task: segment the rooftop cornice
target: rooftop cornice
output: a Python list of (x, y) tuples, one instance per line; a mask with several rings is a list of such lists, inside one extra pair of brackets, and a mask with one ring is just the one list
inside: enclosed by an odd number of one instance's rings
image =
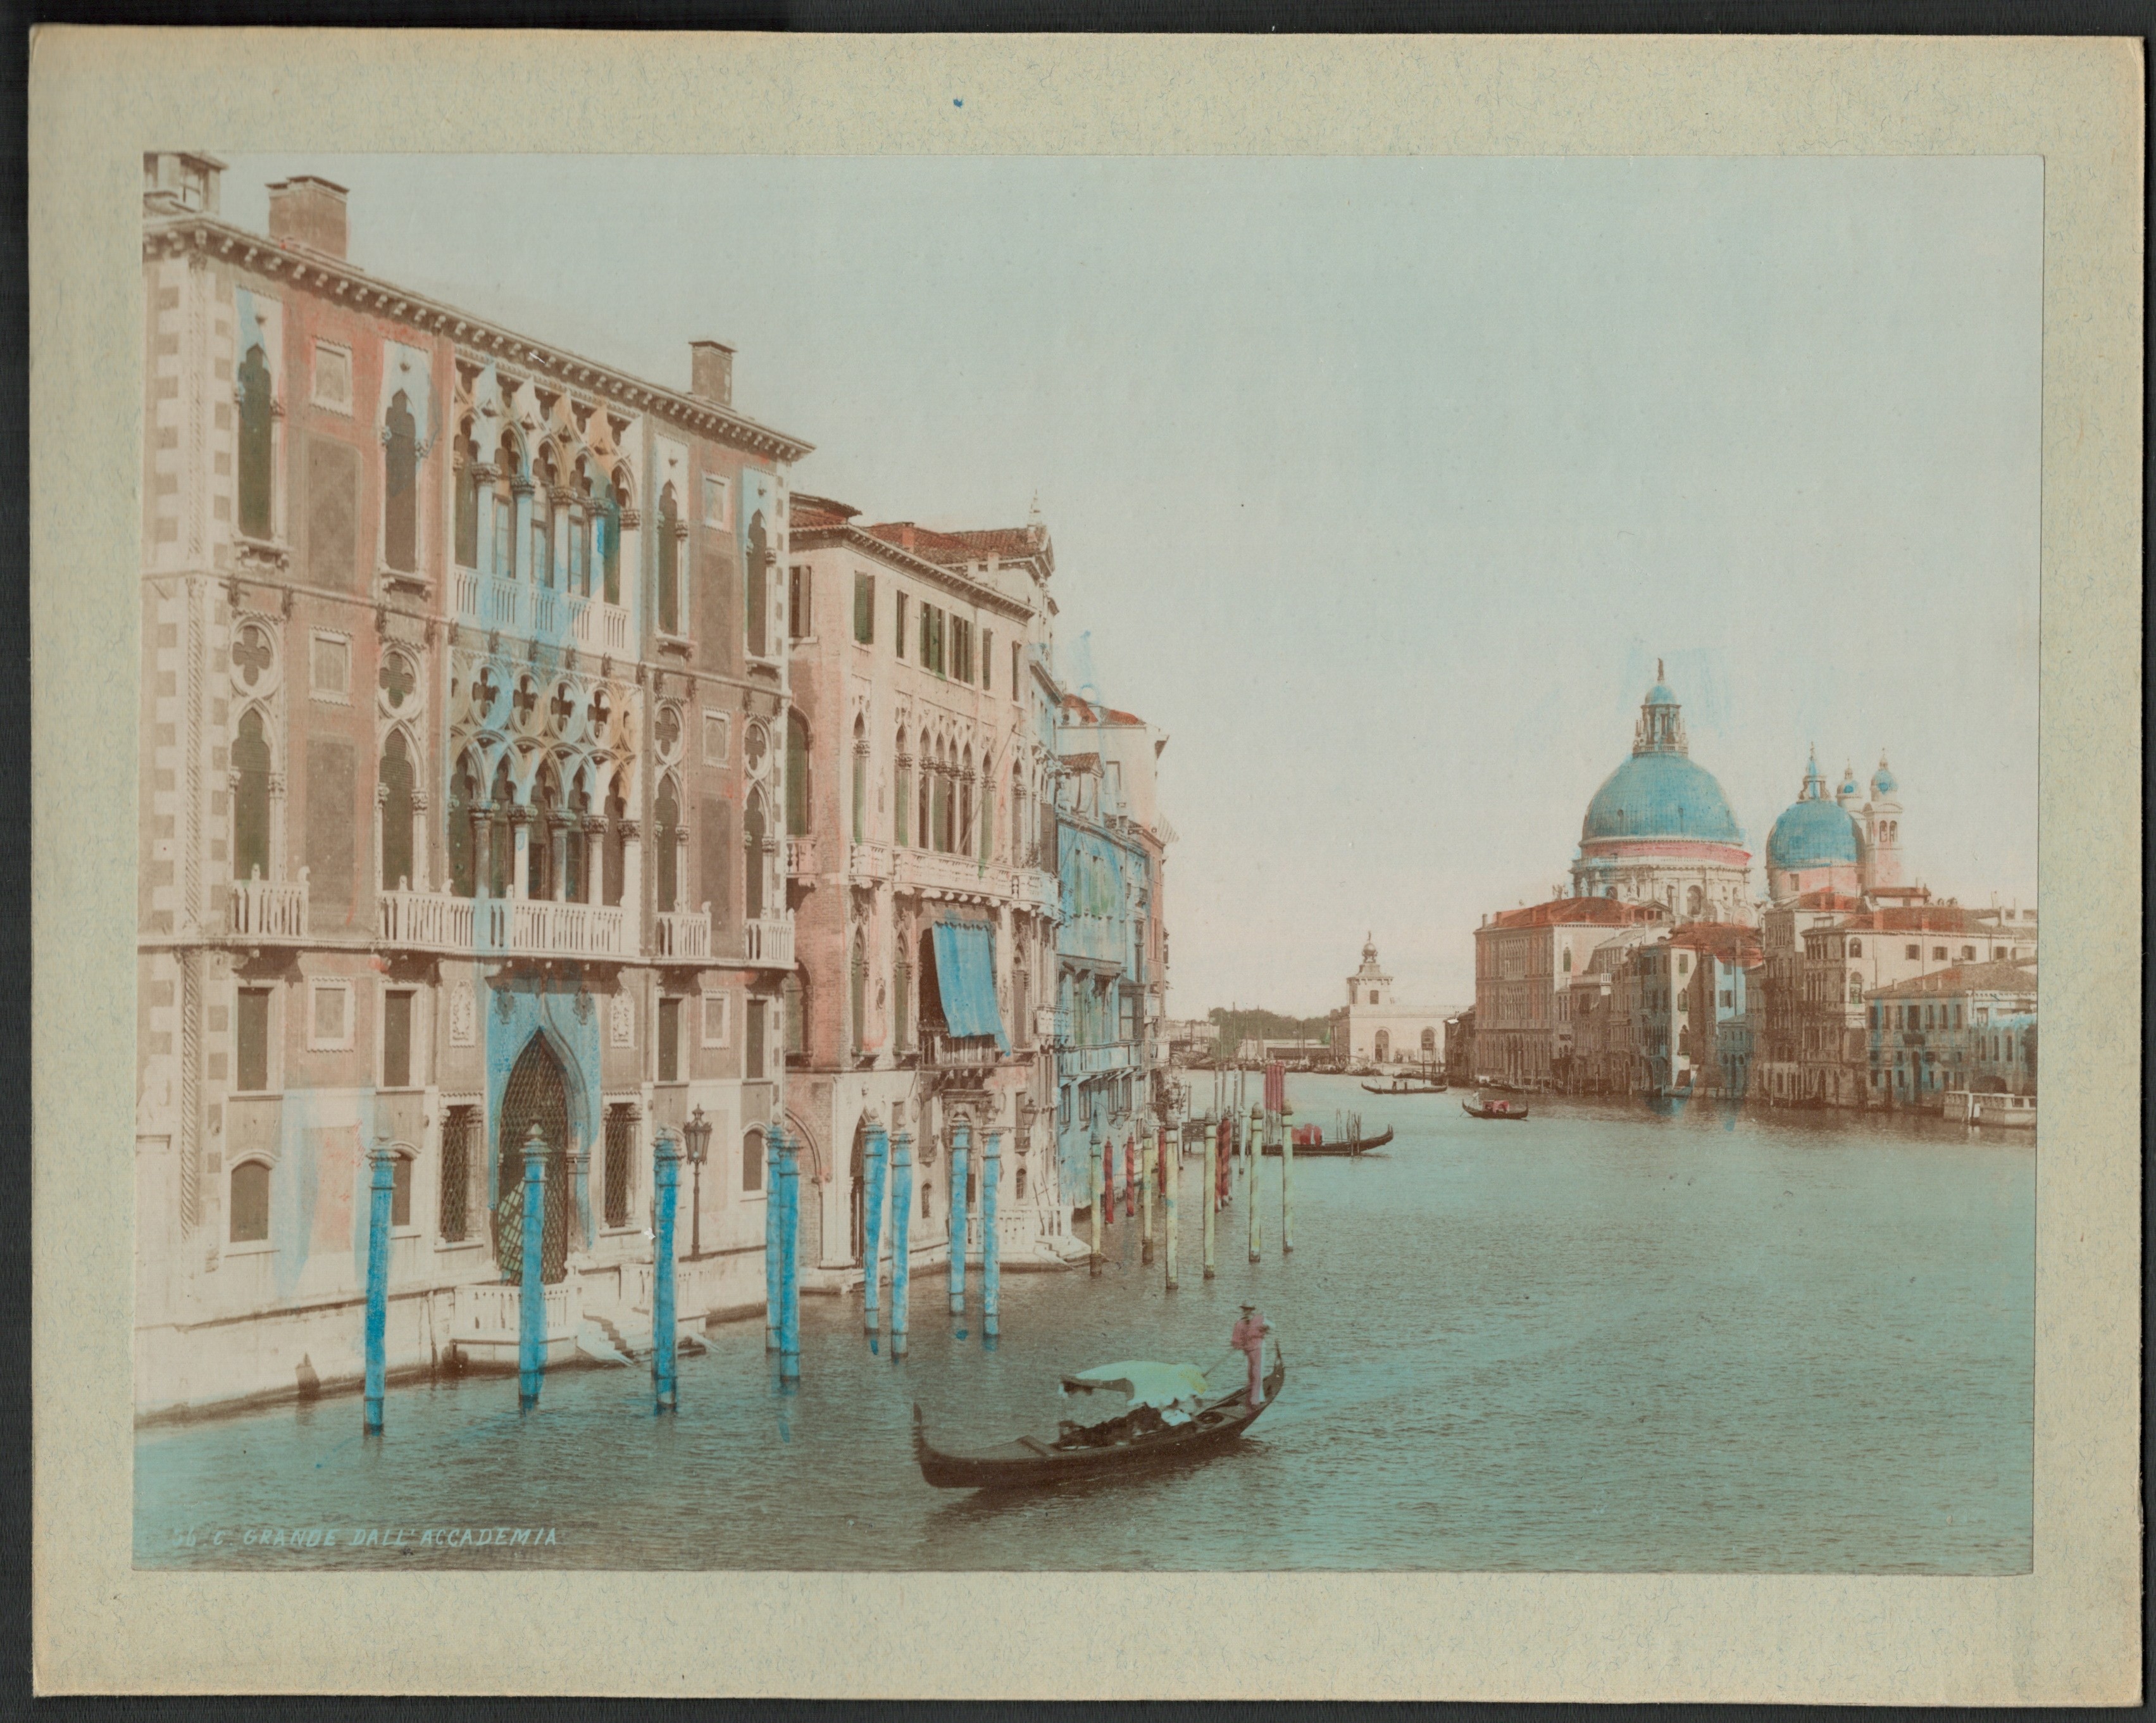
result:
[(941, 584), (1021, 621), (1034, 614), (1028, 604), (974, 579), (961, 570), (927, 559), (850, 524), (824, 524), (789, 529), (789, 546), (795, 552), (808, 548), (846, 547), (877, 559), (887, 566), (921, 579)]
[(213, 217), (192, 213), (146, 223), (142, 248), (146, 260), (191, 251), (211, 255), (449, 339), (471, 352), (553, 376), (665, 419), (678, 427), (787, 462), (798, 461), (814, 445), (752, 421), (727, 408), (663, 388), (604, 364), (372, 277), (354, 265), (303, 247), (287, 247)]

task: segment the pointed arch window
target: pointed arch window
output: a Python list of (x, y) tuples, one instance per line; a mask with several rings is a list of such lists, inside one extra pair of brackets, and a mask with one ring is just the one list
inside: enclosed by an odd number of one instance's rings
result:
[(675, 489), (670, 483), (661, 490), (659, 506), (659, 629), (661, 633), (677, 635), (681, 634), (679, 542), (676, 532), (679, 517)]
[(477, 568), (479, 555), (479, 528), (478, 450), (468, 431), (459, 435), (455, 450), (455, 481), (454, 556), (459, 568)]
[(401, 389), (393, 395), (384, 420), (384, 484), (383, 560), (389, 568), (401, 572), (417, 572), (418, 429), (406, 394)]
[(610, 907), (621, 904), (624, 889), (627, 808), (618, 782), (609, 789), (605, 805), (605, 831), (603, 841), (603, 902)]
[(229, 759), (237, 778), (233, 802), (233, 850), (234, 877), (242, 880), (270, 877), (269, 789), (270, 756), (261, 710), (249, 707), (241, 717)]
[(906, 749), (906, 738), (902, 731), (898, 735), (894, 752), (893, 843), (901, 847), (909, 846), (909, 836), (911, 787), (911, 774), (903, 762)]
[(741, 1188), (745, 1192), (758, 1192), (763, 1189), (764, 1163), (766, 1155), (765, 1134), (761, 1128), (751, 1128), (743, 1135), (742, 1147), (742, 1170)]
[(916, 846), (924, 851), (933, 847), (933, 788), (936, 774), (927, 754), (925, 740), (919, 774)]
[(244, 535), (265, 541), (272, 537), (274, 479), (273, 401), (272, 380), (263, 346), (251, 343), (240, 365), (237, 379), (239, 400), (238, 500), (239, 529)]
[(680, 815), (680, 805), (672, 779), (663, 780), (654, 808), (654, 841), (658, 910), (670, 913), (677, 908), (678, 838)]
[(535, 584), (551, 589), (557, 585), (555, 561), (556, 548), (559, 542), (558, 515), (560, 506), (555, 500), (559, 487), (551, 455), (542, 453), (535, 473), (531, 512), (531, 553)]
[(414, 873), (414, 769), (402, 732), (392, 729), (388, 737), (379, 765), (379, 780), (382, 789), (381, 882), (383, 890), (408, 890)]
[(498, 764), (491, 788), (487, 831), (488, 892), (496, 898), (508, 898), (514, 876), (513, 856), (513, 825), (510, 815), (516, 799), (508, 761), (505, 759)]
[(764, 843), (767, 830), (766, 810), (761, 795), (752, 795), (742, 823), (746, 855), (744, 870), (744, 919), (750, 921), (760, 920), (763, 918), (765, 888)]
[(808, 830), (809, 783), (809, 738), (807, 724), (798, 710), (790, 710), (788, 717), (785, 796), (787, 831), (790, 836), (805, 835)]
[(469, 755), (461, 759), (449, 782), (446, 833), (451, 893), (467, 898), (475, 895), (474, 806), (479, 799), (477, 774)]
[(626, 493), (625, 484), (602, 476), (595, 485), (593, 558), (599, 568), (603, 601), (618, 606), (620, 603), (620, 544), (623, 525), (623, 497)]
[(495, 462), (496, 475), (491, 498), (491, 564), (493, 575), (505, 580), (515, 579), (517, 571), (516, 549), (516, 501), (512, 484), (522, 468), (515, 444), (506, 435), (498, 448)]
[(770, 656), (767, 625), (769, 573), (764, 516), (760, 510), (752, 515), (746, 533), (743, 570), (747, 651), (751, 656), (761, 658)]

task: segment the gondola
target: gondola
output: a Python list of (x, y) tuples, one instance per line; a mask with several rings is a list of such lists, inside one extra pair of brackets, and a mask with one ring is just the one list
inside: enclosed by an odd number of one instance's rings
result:
[(1432, 1083), (1396, 1079), (1390, 1086), (1380, 1086), (1365, 1083), (1360, 1086), (1365, 1092), (1378, 1095), (1397, 1096), (1445, 1093), (1448, 1086), (1441, 1082)]
[(1525, 1121), (1529, 1116), (1529, 1109), (1526, 1103), (1500, 1099), (1492, 1102), (1478, 1094), (1476, 1102), (1462, 1101), (1463, 1110), (1471, 1117), (1512, 1122)]
[[(1296, 1145), (1295, 1154), (1297, 1159), (1311, 1157), (1347, 1157), (1358, 1156), (1383, 1147), (1393, 1139), (1394, 1129), (1389, 1126), (1379, 1134), (1368, 1138), (1356, 1136)], [(1267, 1144), (1262, 1151), (1265, 1155), (1278, 1157), (1282, 1151), (1277, 1144)]]
[(913, 1406), (913, 1447), (925, 1483), (942, 1489), (1039, 1488), (1212, 1454), (1230, 1446), (1277, 1396), (1285, 1378), (1285, 1364), (1276, 1340), (1276, 1362), (1262, 1382), (1265, 1399), (1255, 1410), (1249, 1407), (1245, 1387), (1209, 1402), (1184, 1421), (1168, 1424), (1144, 1406), (1101, 1424), (1085, 1427), (1067, 1424), (1052, 1442), (1026, 1436), (973, 1453), (945, 1452), (929, 1443), (919, 1403)]

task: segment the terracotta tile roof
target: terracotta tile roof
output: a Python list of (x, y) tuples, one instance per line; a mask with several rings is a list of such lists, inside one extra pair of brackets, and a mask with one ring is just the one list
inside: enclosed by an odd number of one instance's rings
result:
[(1801, 894), (1788, 904), (1779, 907), (1803, 910), (1821, 910), (1836, 912), (1857, 912), (1864, 909), (1864, 900), (1861, 898), (1837, 892), (1829, 889), (1820, 889)]
[(1091, 703), (1074, 694), (1065, 694), (1060, 707), (1066, 718), (1075, 723), (1086, 725), (1143, 727), (1145, 721), (1132, 713)]
[(797, 491), (788, 497), (788, 525), (801, 531), (844, 525), (858, 516), (859, 511), (834, 500)]
[(1996, 935), (2001, 932), (1994, 919), (1961, 906), (1936, 903), (1916, 908), (1889, 908), (1850, 917), (1835, 925), (1844, 930), (1856, 932), (1925, 932), (1954, 934), (1974, 934)]
[(1697, 922), (1677, 928), (1667, 942), (1671, 945), (1709, 953), (1723, 963), (1749, 968), (1764, 961), (1758, 932), (1748, 925)]
[(1868, 991), (1866, 998), (1886, 999), (1960, 994), (1976, 991), (2033, 993), (2037, 990), (2036, 965), (2000, 961), (1962, 964)]
[(1558, 898), (1543, 903), (1494, 914), (1489, 925), (1493, 928), (1514, 928), (1567, 925), (1631, 926), (1661, 920), (1664, 913), (1658, 906), (1628, 903), (1605, 898), (1577, 896)]
[(922, 527), (910, 521), (873, 524), (865, 529), (872, 536), (931, 562), (946, 565), (969, 564), (993, 556), (1009, 560), (1030, 557), (1046, 548), (1045, 529), (1024, 527), (944, 532)]
[(1098, 773), (1101, 767), (1101, 755), (1097, 753), (1085, 753), (1061, 756), (1061, 763), (1067, 770), (1076, 773)]

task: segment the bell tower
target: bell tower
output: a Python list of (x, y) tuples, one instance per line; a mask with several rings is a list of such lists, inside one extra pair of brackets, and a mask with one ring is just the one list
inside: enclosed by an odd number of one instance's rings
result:
[(1898, 797), (1898, 785), (1882, 753), (1879, 767), (1871, 782), (1871, 799), (1866, 805), (1862, 818), (1866, 840), (1865, 886), (1866, 892), (1902, 884), (1902, 862), (1898, 829), (1903, 809)]

